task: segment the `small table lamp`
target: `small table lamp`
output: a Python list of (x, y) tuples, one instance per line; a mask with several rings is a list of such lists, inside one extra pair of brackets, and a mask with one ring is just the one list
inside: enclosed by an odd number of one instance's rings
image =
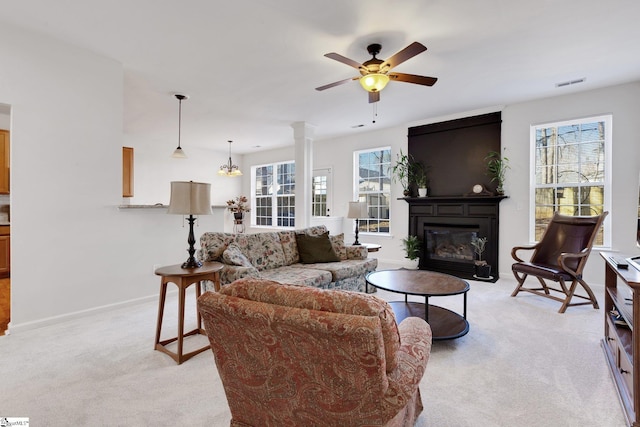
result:
[(367, 202), (361, 202), (355, 201), (357, 202), (349, 202), (349, 208), (347, 217), (352, 218), (356, 220), (355, 237), (355, 241), (352, 245), (361, 245), (358, 240), (359, 226), (359, 218), (368, 218), (367, 206)]
[(207, 183), (200, 183), (191, 181), (187, 182), (177, 182), (171, 182), (171, 195), (168, 213), (172, 214), (189, 215), (188, 220), (190, 228), (188, 239), (189, 247), (188, 252), (190, 257), (182, 264), (182, 268), (197, 268), (202, 266), (202, 263), (196, 260), (194, 256), (195, 252), (195, 238), (193, 229), (193, 225), (195, 220), (194, 215), (207, 215), (212, 214), (210, 198), (210, 189), (211, 185)]

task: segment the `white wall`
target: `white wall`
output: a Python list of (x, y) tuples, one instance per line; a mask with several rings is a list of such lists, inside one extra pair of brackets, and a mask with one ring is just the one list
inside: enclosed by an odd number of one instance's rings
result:
[[(294, 158), (291, 149), (247, 155), (241, 165), (246, 174), (237, 182), (211, 175), (224, 160), (221, 154), (198, 153), (184, 163), (172, 163), (167, 154), (155, 152), (149, 142), (122, 138), (123, 73), (121, 65), (92, 53), (4, 25), (0, 29), (0, 54), (4, 61), (0, 71), (0, 103), (11, 105), (12, 165), (12, 331), (84, 311), (145, 298), (157, 298), (159, 279), (152, 274), (152, 266), (178, 263), (186, 259), (187, 228), (182, 228), (182, 219), (159, 210), (121, 210), (121, 146), (128, 145), (136, 148), (136, 203), (167, 203), (168, 181), (175, 179), (212, 181), (215, 204), (239, 194), (250, 194), (250, 165)], [(634, 125), (639, 114), (640, 84), (636, 83), (507, 106), (503, 112), (503, 145), (509, 150), (512, 166), (505, 189), (510, 198), (501, 203), (500, 274), (509, 275), (511, 246), (528, 242), (528, 134), (529, 124), (612, 112), (614, 119), (614, 190), (611, 216), (615, 249), (637, 253), (634, 243), (638, 172), (638, 133)], [(353, 197), (352, 178), (353, 150), (390, 145), (394, 156), (400, 147), (406, 150), (406, 128), (411, 125), (314, 142), (314, 164), (334, 167), (334, 216), (345, 215), (347, 202)], [(392, 226), (390, 236), (361, 236), (361, 240), (384, 245), (376, 257), (401, 263), (404, 257), (398, 241), (407, 234), (408, 204), (392, 195)], [(215, 215), (202, 217), (196, 233), (226, 228), (224, 210), (217, 210)], [(590, 263), (587, 276), (592, 283), (602, 283), (602, 264), (595, 255)], [(393, 194), (401, 195), (401, 188), (394, 183)], [(347, 238), (354, 225), (345, 222)]]
[[(502, 143), (509, 154), (511, 169), (508, 173), (505, 189), (510, 198), (501, 202), (500, 243), (500, 258), (501, 274), (510, 274), (510, 249), (514, 246), (528, 243), (529, 187), (530, 166), (529, 161), (529, 133), (530, 125), (553, 121), (608, 114), (613, 115), (612, 206), (607, 220), (612, 226), (612, 250), (635, 254), (639, 252), (634, 241), (637, 225), (638, 179), (640, 168), (640, 152), (638, 118), (640, 114), (640, 82), (633, 83), (506, 106), (502, 114)], [(593, 252), (588, 262), (585, 273), (586, 282), (604, 284), (604, 263), (597, 252)]]
[[(0, 103), (11, 105), (11, 177), (12, 331), (36, 325), (75, 313), (147, 297), (157, 298), (160, 280), (152, 274), (153, 265), (179, 263), (187, 258), (187, 228), (182, 228), (182, 217), (155, 211), (121, 211), (116, 208), (121, 202), (121, 160), (123, 108), (123, 71), (120, 64), (80, 49), (4, 25), (0, 29), (0, 55), (4, 64), (0, 69)], [(221, 215), (201, 217), (200, 231), (220, 229)]]

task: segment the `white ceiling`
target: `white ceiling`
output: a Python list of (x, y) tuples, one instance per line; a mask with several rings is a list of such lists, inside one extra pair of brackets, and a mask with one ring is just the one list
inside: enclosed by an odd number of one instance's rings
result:
[[(91, 50), (123, 63), (125, 74), (125, 109), (124, 126), (126, 135), (173, 148), (177, 142), (178, 101), (171, 95), (177, 92), (189, 95), (182, 108), (182, 145), (186, 152), (193, 145), (226, 152), (229, 140), (234, 140), (233, 152), (244, 153), (294, 144), (290, 124), (301, 120), (317, 126), (316, 140), (532, 99), (640, 80), (640, 2), (636, 0), (321, 0), (255, 0), (233, 1), (201, 0), (112, 0), (107, 2), (87, 0), (26, 0), (1, 2), (0, 22), (30, 29)], [(334, 51), (359, 62), (370, 59), (365, 46), (376, 42), (382, 44), (382, 60), (416, 40), (424, 44), (429, 50), (396, 67), (394, 71), (440, 78), (433, 88), (392, 81), (381, 93), (376, 124), (372, 124), (373, 106), (367, 102), (367, 94), (356, 81), (321, 92), (313, 88), (357, 75), (355, 69), (322, 56)], [(586, 78), (586, 82), (557, 89), (556, 83)]]

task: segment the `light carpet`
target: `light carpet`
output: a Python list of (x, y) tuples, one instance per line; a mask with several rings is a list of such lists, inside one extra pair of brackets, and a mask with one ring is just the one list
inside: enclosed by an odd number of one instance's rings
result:
[[(471, 289), (468, 295), (468, 317), (471, 332), (456, 340), (434, 342), (426, 373), (420, 385), (425, 409), (416, 425), (422, 427), (557, 426), (604, 427), (625, 426), (625, 421), (604, 357), (600, 342), (603, 335), (603, 309), (595, 310), (588, 306), (569, 308), (565, 314), (556, 313), (560, 303), (525, 293), (515, 298), (509, 296), (517, 282), (509, 277), (494, 283), (470, 281)], [(229, 426), (230, 416), (225, 395), (210, 350), (178, 365), (166, 355), (153, 350), (157, 303), (149, 302), (62, 323), (0, 337), (0, 417), (28, 417), (32, 426), (153, 426), (162, 425)], [(176, 335), (177, 297), (172, 293), (167, 300), (163, 338)], [(431, 303), (462, 312), (462, 296), (431, 298)], [(188, 300), (187, 331), (195, 325), (194, 298)], [(206, 344), (206, 337), (187, 338), (188, 349)], [(388, 300), (402, 299), (400, 295), (379, 291), (378, 296)], [(603, 287), (594, 287), (594, 292), (602, 299)]]

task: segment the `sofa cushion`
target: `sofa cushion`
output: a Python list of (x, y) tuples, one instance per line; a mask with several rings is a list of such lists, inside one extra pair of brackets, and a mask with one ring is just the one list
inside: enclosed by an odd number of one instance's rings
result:
[(290, 267), (305, 269), (315, 269), (327, 271), (331, 273), (333, 282), (347, 278), (366, 274), (369, 272), (374, 271), (377, 265), (377, 259), (373, 258), (368, 258), (365, 260), (348, 260), (336, 262), (324, 263), (300, 264), (294, 264)]
[(331, 262), (341, 261), (333, 249), (333, 247), (328, 232), (318, 236), (312, 236), (302, 233), (296, 233), (296, 241), (301, 263), (305, 264)]
[(335, 252), (341, 260), (347, 260), (347, 254), (346, 247), (344, 243), (344, 232), (336, 235), (330, 235), (329, 237), (331, 241), (333, 248)]
[(286, 264), (282, 247), (279, 238), (278, 233), (274, 232), (260, 233), (242, 235), (238, 235), (238, 243), (245, 239), (247, 242), (248, 249), (245, 253), (252, 265), (260, 271), (280, 267)]
[(236, 234), (231, 233), (211, 232), (206, 232), (201, 235), (200, 240), (201, 248), (198, 255), (199, 259), (203, 261), (216, 261), (220, 260), (223, 253), (226, 248), (230, 243), (234, 242), (236, 238)]
[(285, 266), (274, 269), (260, 271), (260, 277), (282, 283), (304, 285), (317, 288), (328, 288), (332, 281), (332, 275), (329, 271), (318, 269), (312, 269), (296, 268), (292, 266)]
[(314, 226), (299, 230), (290, 230), (277, 232), (281, 242), (285, 259), (285, 265), (290, 265), (299, 262), (299, 254), (295, 236), (298, 233), (304, 233), (310, 235), (319, 235), (328, 231), (325, 225), (321, 225), (317, 226)]
[(252, 267), (250, 260), (243, 254), (239, 246), (235, 243), (231, 243), (223, 252), (222, 257), (224, 263), (232, 265), (248, 267)]

